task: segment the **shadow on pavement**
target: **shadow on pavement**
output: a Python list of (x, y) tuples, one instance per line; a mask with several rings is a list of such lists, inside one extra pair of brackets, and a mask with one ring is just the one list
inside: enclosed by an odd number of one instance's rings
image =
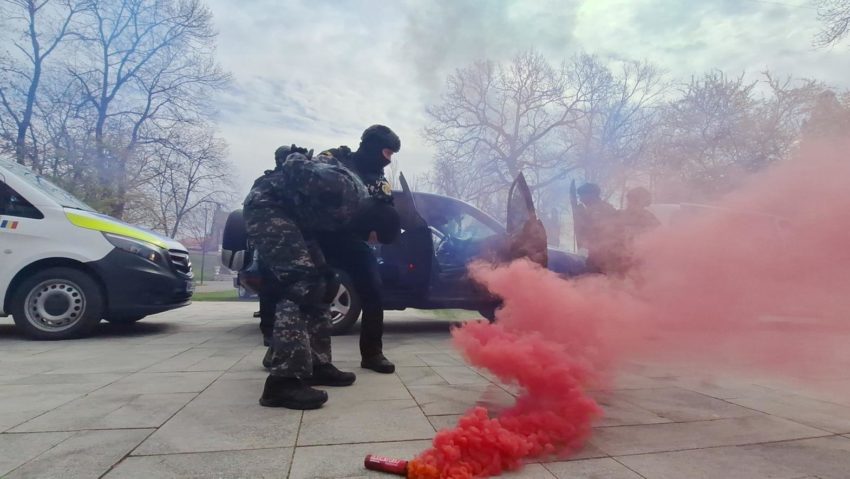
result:
[(145, 323), (143, 319), (142, 321), (132, 324), (115, 324), (104, 321), (100, 323), (93, 333), (91, 337), (139, 337), (169, 333), (178, 328), (175, 325), (167, 323)]

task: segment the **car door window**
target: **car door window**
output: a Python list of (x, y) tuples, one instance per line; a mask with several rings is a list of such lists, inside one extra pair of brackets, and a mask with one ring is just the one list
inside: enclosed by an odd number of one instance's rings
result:
[(0, 182), (0, 215), (24, 218), (39, 219), (43, 218), (42, 213), (28, 201), (6, 184)]
[(447, 218), (441, 230), (448, 236), (461, 240), (480, 240), (498, 234), (495, 230), (477, 218), (465, 212), (456, 212), (456, 214)]

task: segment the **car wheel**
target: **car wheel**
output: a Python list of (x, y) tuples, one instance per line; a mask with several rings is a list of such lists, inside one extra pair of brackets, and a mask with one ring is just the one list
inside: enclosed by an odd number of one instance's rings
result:
[(129, 315), (125, 316), (117, 316), (104, 318), (109, 322), (113, 324), (132, 324), (137, 322), (146, 317), (146, 315)]
[(60, 267), (43, 270), (25, 279), (16, 289), (12, 301), (11, 312), (16, 325), (23, 330), (25, 334), (35, 339), (58, 340), (82, 337), (88, 335), (101, 320), (104, 308), (104, 298), (100, 287), (90, 275), (82, 271), (71, 268)]
[(340, 286), (330, 306), (331, 313), (332, 335), (339, 335), (347, 333), (358, 320), (361, 312), (361, 302), (353, 286), (353, 283), (349, 275), (340, 270), (335, 270), (340, 280)]

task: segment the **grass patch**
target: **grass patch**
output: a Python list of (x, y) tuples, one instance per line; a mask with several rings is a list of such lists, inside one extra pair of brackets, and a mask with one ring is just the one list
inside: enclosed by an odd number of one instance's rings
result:
[(231, 290), (208, 292), (195, 292), (192, 297), (193, 301), (205, 302), (206, 301), (210, 302), (215, 301), (240, 301), (236, 288)]
[(468, 319), (471, 317), (475, 317), (476, 313), (472, 311), (459, 309), (439, 309), (435, 310), (432, 310), (429, 312), (439, 319), (448, 320), (455, 320)]

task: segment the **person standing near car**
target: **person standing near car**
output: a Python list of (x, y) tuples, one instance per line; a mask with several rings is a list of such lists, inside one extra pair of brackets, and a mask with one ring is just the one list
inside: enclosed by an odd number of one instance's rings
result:
[[(382, 346), (383, 324), (383, 304), (380, 278), (377, 260), (368, 242), (372, 242), (389, 239), (377, 237), (374, 231), (366, 232), (352, 229), (343, 233), (319, 235), (319, 243), (330, 265), (346, 272), (352, 280), (355, 291), (361, 300), (362, 310), (360, 341), (361, 367), (381, 373), (389, 374), (395, 372), (395, 365), (384, 356)], [(357, 174), (364, 183), (374, 201), (393, 206), (392, 189), (384, 173), (384, 168), (390, 164), (393, 154), (398, 152), (401, 146), (399, 137), (385, 125), (372, 125), (364, 131), (357, 151), (353, 152), (345, 146), (328, 150), (324, 154), (331, 155)], [(390, 214), (385, 207), (384, 214)]]
[(636, 187), (629, 190), (625, 195), (626, 205), (620, 214), (624, 237), (624, 258), (627, 263), (627, 268), (632, 269), (640, 264), (640, 260), (636, 255), (635, 242), (638, 237), (662, 225), (657, 217), (648, 209), (652, 202), (652, 193), (644, 187)]
[(621, 219), (618, 211), (612, 206), (601, 198), (601, 188), (593, 183), (587, 183), (571, 192), (571, 200), (574, 213), (575, 233), (578, 247), (586, 249), (588, 254), (586, 264), (587, 272), (601, 274), (619, 274), (623, 272), (626, 264), (624, 257), (624, 237)]
[(621, 219), (627, 244), (631, 245), (637, 237), (662, 225), (655, 215), (648, 209), (652, 202), (652, 195), (649, 190), (643, 187), (636, 187), (629, 190), (626, 194), (626, 206), (621, 213)]
[(274, 278), (276, 291), (280, 298), (276, 305), (271, 345), (272, 354), (270, 371), (260, 401), (263, 406), (304, 410), (321, 407), (328, 399), (326, 392), (312, 388), (312, 385), (349, 386), (357, 379), (353, 373), (340, 371), (331, 362), (329, 295), (339, 288), (335, 275), (325, 262), (321, 250), (313, 238), (316, 231), (333, 231), (342, 227), (359, 212), (368, 194), (364, 185), (351, 171), (333, 164), (331, 157), (321, 161), (312, 158), (312, 153), (293, 145), (281, 166), (266, 173), (255, 182), (244, 203), (243, 214), (250, 244), (257, 250), (261, 268)]
[[(263, 337), (263, 344), (267, 347), (271, 346), (271, 342), (275, 318), (276, 303), (280, 300), (280, 296), (273, 284), (275, 281), (273, 276), (266, 274), (262, 281), (271, 285), (261, 288), (257, 293), (259, 301), (259, 310), (254, 316), (260, 318), (260, 330)], [(275, 164), (275, 171), (279, 171), (287, 157), (292, 152), (290, 146), (281, 146), (276, 149), (274, 154)], [(271, 364), (271, 349), (269, 349), (263, 361), (264, 366), (268, 368)], [(266, 175), (271, 171), (265, 171)]]

